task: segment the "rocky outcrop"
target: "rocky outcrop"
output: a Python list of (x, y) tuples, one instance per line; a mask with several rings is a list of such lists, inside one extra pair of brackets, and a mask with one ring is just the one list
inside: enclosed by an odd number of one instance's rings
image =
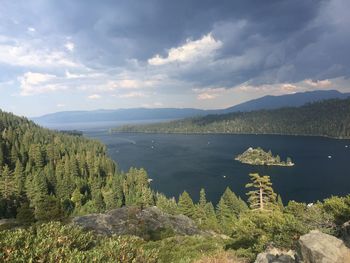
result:
[(73, 223), (86, 229), (91, 230), (99, 234), (108, 235), (136, 235), (146, 239), (156, 240), (173, 235), (193, 235), (202, 233), (195, 224), (194, 221), (183, 215), (172, 215), (165, 213), (156, 207), (150, 207), (142, 210), (134, 207), (124, 207), (116, 209), (110, 211), (105, 214), (92, 214), (73, 218)]
[(346, 245), (350, 248), (350, 221), (347, 222), (342, 225), (341, 232), (341, 236)]
[(333, 236), (314, 230), (307, 234), (300, 237), (297, 244), (297, 251), (290, 251), (286, 252), (275, 248), (271, 248), (264, 252), (259, 254), (256, 259), (255, 263), (350, 263), (350, 250), (343, 241)]
[(287, 251), (283, 251), (276, 248), (271, 248), (266, 251), (262, 253), (258, 254), (255, 263), (296, 263), (295, 252), (291, 250)]
[(316, 230), (312, 231), (308, 234), (301, 236), (298, 242), (298, 248), (297, 250), (300, 262), (307, 263), (350, 263), (350, 250), (346, 246), (343, 241), (333, 236), (326, 234), (322, 233)]

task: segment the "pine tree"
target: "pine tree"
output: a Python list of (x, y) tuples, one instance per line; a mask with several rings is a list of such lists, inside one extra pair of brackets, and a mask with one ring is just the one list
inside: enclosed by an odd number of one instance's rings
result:
[(114, 176), (111, 175), (107, 177), (106, 184), (103, 188), (102, 191), (103, 197), (106, 205), (106, 209), (108, 210), (120, 207), (123, 205), (124, 199), (122, 188), (122, 183), (121, 177), (116, 174), (112, 175)]
[(156, 195), (156, 206), (160, 209), (167, 213), (172, 214), (176, 214), (176, 213), (178, 209), (175, 198), (172, 198), (168, 199), (164, 194), (158, 193)]
[(203, 187), (200, 191), (199, 204), (199, 205), (201, 208), (205, 208), (205, 207), (207, 203), (205, 190)]
[(246, 206), (243, 200), (239, 199), (233, 191), (228, 187), (227, 187), (222, 197), (223, 200), (230, 210), (236, 217), (238, 217), (240, 213), (244, 211), (246, 208)]
[(16, 218), (18, 222), (22, 225), (28, 225), (34, 222), (35, 221), (34, 210), (34, 209), (30, 207), (28, 202), (25, 202), (21, 204), (21, 206), (17, 209), (17, 213)]
[(15, 166), (14, 175), (15, 181), (18, 188), (18, 192), (20, 195), (24, 194), (25, 190), (25, 175), (23, 169), (23, 167), (20, 161), (18, 159)]
[(38, 207), (39, 203), (43, 202), (48, 196), (48, 192), (47, 183), (43, 173), (41, 171), (37, 171), (34, 176), (33, 180), (30, 187), (33, 189), (33, 197), (32, 195), (31, 205), (32, 203), (37, 211)]
[(60, 220), (64, 215), (61, 205), (58, 199), (52, 195), (48, 195), (45, 199), (39, 201), (36, 206), (35, 209), (35, 216), (36, 220), (41, 221)]
[(195, 207), (193, 203), (193, 201), (190, 196), (185, 190), (179, 197), (178, 206), (179, 212), (184, 215), (189, 216), (187, 217), (193, 218), (193, 217), (195, 213)]
[(284, 207), (282, 199), (280, 195), (278, 195), (277, 198), (277, 205), (282, 212), (284, 209)]
[(77, 209), (79, 209), (81, 207), (83, 198), (84, 196), (85, 195), (81, 194), (80, 189), (77, 187), (72, 194), (71, 200), (74, 204)]
[(1, 134), (0, 137), (0, 171), (5, 163), (4, 148), (4, 144), (3, 142)]
[(5, 165), (2, 171), (0, 178), (0, 193), (3, 198), (8, 200), (18, 194), (18, 190), (17, 185), (14, 179), (14, 177), (9, 168), (7, 165)]
[(234, 222), (236, 221), (236, 218), (233, 212), (227, 204), (226, 204), (224, 199), (222, 197), (217, 205), (217, 207), (216, 211), (218, 222), (220, 223), (220, 227), (223, 232), (226, 233), (230, 233), (232, 227)]
[(253, 173), (249, 174), (250, 177), (252, 182), (247, 184), (246, 187), (255, 189), (248, 192), (247, 195), (249, 196), (248, 201), (250, 205), (251, 209), (258, 209), (262, 210), (271, 209), (276, 203), (276, 192), (275, 194), (272, 187), (272, 183), (270, 181), (270, 177), (265, 175), (266, 176), (261, 176), (257, 173)]
[(142, 210), (145, 206), (146, 207), (154, 205), (154, 197), (152, 192), (150, 188), (148, 187), (144, 187), (141, 192), (141, 196), (139, 204)]
[(206, 217), (205, 218), (202, 222), (201, 227), (205, 229), (211, 230), (218, 231), (219, 227), (218, 228), (218, 223), (214, 207), (212, 203), (210, 202), (206, 204), (205, 209), (205, 213)]
[(195, 217), (199, 224), (200, 226), (202, 223), (206, 218), (206, 205), (207, 203), (205, 190), (203, 188), (200, 190), (200, 194), (199, 201), (198, 205), (196, 205), (196, 212)]

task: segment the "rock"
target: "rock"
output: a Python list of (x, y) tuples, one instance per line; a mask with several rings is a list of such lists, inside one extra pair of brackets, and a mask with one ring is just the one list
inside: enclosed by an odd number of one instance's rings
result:
[(134, 207), (124, 207), (116, 209), (110, 211), (105, 214), (92, 214), (73, 218), (73, 223), (86, 229), (91, 230), (99, 234), (108, 235), (136, 235), (148, 240), (155, 240), (174, 235), (189, 235), (202, 234), (195, 224), (194, 221), (183, 215), (172, 215), (165, 213), (156, 207), (150, 207), (142, 210)]
[(262, 253), (258, 254), (255, 263), (295, 263), (296, 261), (295, 256), (295, 252), (291, 250), (287, 251), (283, 251), (276, 248), (271, 248), (266, 251)]
[(350, 221), (347, 222), (342, 225), (341, 232), (341, 236), (343, 240), (348, 247), (350, 247)]
[(298, 254), (300, 262), (307, 263), (350, 263), (350, 250), (346, 246), (343, 241), (332, 236), (327, 234), (322, 233), (316, 230), (305, 235), (301, 236), (297, 244), (298, 248)]

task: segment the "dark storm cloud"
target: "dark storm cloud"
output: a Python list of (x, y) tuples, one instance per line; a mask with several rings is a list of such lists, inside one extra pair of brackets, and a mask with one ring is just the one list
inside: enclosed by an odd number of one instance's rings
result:
[(202, 85), (215, 85), (232, 86), (248, 81), (256, 84), (300, 81), (306, 78), (330, 78), (349, 74), (349, 34), (347, 14), (344, 10), (348, 9), (349, 5), (346, 0), (245, 0), (235, 1), (229, 0), (217, 1), (203, 0), (193, 1), (189, 0), (171, 1), (161, 0), (79, 1), (40, 1), (8, 2), (1, 7), (1, 12), (7, 15), (1, 30), (2, 34), (27, 36), (27, 27), (31, 26), (44, 36), (47, 45), (54, 46), (68, 36), (76, 46), (75, 56), (86, 65), (92, 68), (127, 67), (126, 60), (136, 59), (141, 63), (147, 64), (147, 60), (157, 54), (165, 58), (169, 49), (183, 45), (187, 39), (197, 40), (210, 33), (217, 41), (221, 41), (222, 45), (210, 62), (205, 64), (199, 62), (182, 69), (168, 67), (169, 73), (165, 70), (161, 73)]

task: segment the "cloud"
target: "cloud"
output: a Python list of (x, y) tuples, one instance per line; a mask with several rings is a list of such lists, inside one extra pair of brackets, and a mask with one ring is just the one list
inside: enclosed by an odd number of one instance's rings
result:
[(283, 92), (290, 93), (295, 93), (298, 89), (299, 88), (295, 85), (288, 83), (287, 84), (283, 84), (281, 85), (281, 89)]
[(164, 58), (157, 54), (157, 55), (149, 59), (148, 62), (150, 65), (157, 66), (164, 65), (169, 63), (180, 62), (184, 63), (189, 62), (200, 59), (204, 57), (212, 56), (214, 51), (218, 49), (222, 46), (222, 42), (213, 38), (212, 34), (209, 33), (198, 40), (192, 41), (187, 39), (185, 44), (181, 46), (175, 48), (171, 48), (168, 52), (167, 57)]
[(67, 106), (64, 104), (60, 103), (56, 105), (56, 107), (61, 108)]
[(131, 92), (127, 93), (118, 95), (115, 95), (116, 97), (121, 98), (139, 98), (148, 97), (147, 95), (141, 92)]
[(54, 68), (67, 67), (71, 68), (82, 67), (79, 63), (73, 61), (72, 59), (68, 58), (64, 52), (57, 50), (49, 50), (44, 47), (34, 47), (27, 43), (19, 42), (15, 39), (8, 40), (15, 43), (8, 44), (10, 43), (0, 43), (0, 63), (15, 66), (23, 67), (46, 68)]
[(197, 97), (198, 100), (211, 100), (216, 98), (223, 94), (226, 90), (225, 88), (212, 88), (208, 87), (210, 88), (196, 88), (192, 89), (194, 92), (198, 94)]
[(36, 32), (36, 29), (32, 27), (28, 27), (27, 30), (29, 32)]
[(66, 89), (66, 87), (52, 83), (56, 78), (57, 80), (57, 76), (49, 74), (48, 74), (28, 72), (23, 75), (24, 76), (19, 77), (20, 85), (20, 95), (23, 96), (30, 96), (32, 95), (45, 93), (54, 91)]
[(198, 95), (197, 98), (197, 99), (202, 100), (207, 100), (216, 98), (218, 95), (216, 94), (202, 93)]
[(93, 100), (100, 99), (101, 97), (101, 95), (97, 94), (91, 94), (93, 95), (89, 95), (88, 98), (88, 99)]
[(161, 102), (155, 102), (153, 103), (148, 103), (142, 104), (142, 107), (149, 108), (155, 108), (164, 107), (164, 104)]
[(306, 82), (305, 83), (310, 86), (312, 87), (319, 88), (326, 88), (331, 86), (332, 84), (333, 83), (329, 80), (328, 79), (324, 80), (316, 80), (316, 81), (309, 79), (308, 79), (304, 81)]
[[(48, 106), (56, 108), (57, 101), (65, 101), (65, 96), (71, 96), (77, 108), (85, 108), (86, 98), (92, 94), (99, 94), (102, 98), (91, 105), (102, 107), (152, 105), (153, 94), (166, 105), (189, 107), (218, 107), (268, 94), (276, 95), (310, 90), (332, 88), (349, 92), (350, 62), (350, 31), (349, 0), (243, 1), (222, 0), (219, 4), (213, 1), (198, 2), (193, 0), (165, 1), (153, 0), (138, 2), (134, 0), (126, 1), (68, 1), (39, 1), (19, 2), (4, 0), (0, 6), (0, 83), (15, 81), (3, 91), (1, 105), (8, 99), (12, 104), (21, 103), (25, 98), (11, 97), (10, 93), (26, 96), (42, 94), (30, 105), (44, 112)], [(27, 77), (25, 73), (37, 73), (44, 79), (35, 84), (31, 83), (33, 76)], [(112, 97), (113, 93), (126, 98)], [(211, 91), (219, 87), (222, 91)], [(199, 91), (192, 91), (195, 86)]]
[(72, 42), (67, 42), (64, 46), (68, 51), (73, 52), (75, 48), (75, 44)]

